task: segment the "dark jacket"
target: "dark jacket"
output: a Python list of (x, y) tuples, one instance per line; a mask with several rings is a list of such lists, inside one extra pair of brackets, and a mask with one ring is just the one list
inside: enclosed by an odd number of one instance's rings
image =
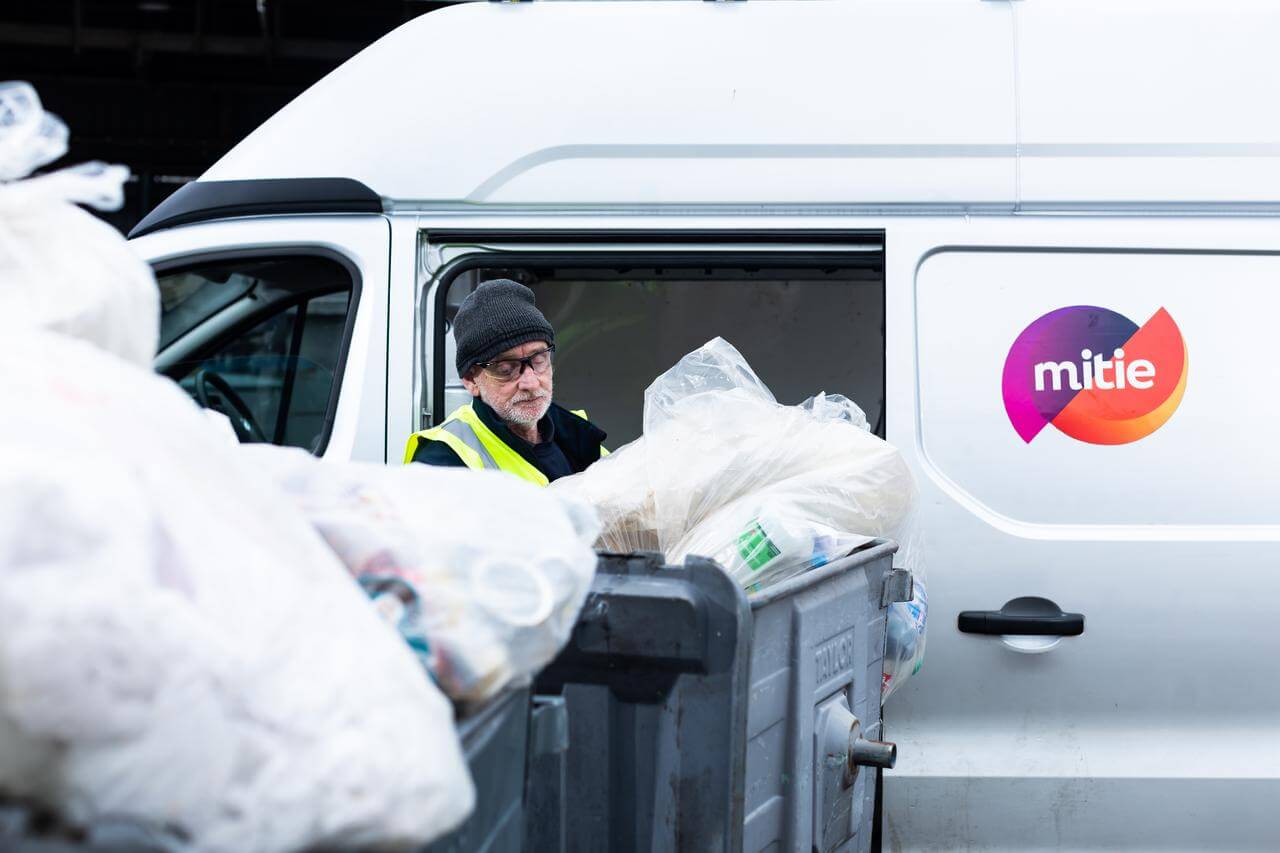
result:
[[(515, 435), (501, 420), (493, 409), (477, 397), (471, 403), (479, 419), (506, 444), (546, 476), (549, 482), (571, 474), (580, 472), (601, 457), (601, 444), (606, 440), (606, 433), (597, 426), (554, 403), (539, 423), (540, 443), (532, 444)], [(434, 465), (463, 467), (464, 463), (448, 445), (441, 441), (421, 441), (411, 461)]]

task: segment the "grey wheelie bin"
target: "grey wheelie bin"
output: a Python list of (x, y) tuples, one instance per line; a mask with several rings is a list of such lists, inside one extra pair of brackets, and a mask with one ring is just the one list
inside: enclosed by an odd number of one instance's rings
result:
[[(457, 722), (457, 728), (476, 789), (476, 809), (458, 829), (430, 844), (422, 853), (518, 853), (525, 848), (525, 782), (527, 767), (543, 767), (560, 759), (566, 740), (563, 700), (557, 697), (531, 699), (528, 687), (509, 690)], [(191, 849), (181, 837), (163, 828), (128, 820), (105, 821), (74, 833), (51, 818), (21, 804), (0, 802), (0, 851), (16, 853), (186, 853)], [(336, 853), (336, 848), (323, 848), (330, 853)]]
[[(879, 541), (840, 559), (749, 597), (712, 562), (692, 558), (682, 566), (665, 566), (657, 554), (605, 555), (568, 647), (538, 679), (538, 692), (563, 695), (568, 711), (569, 739), (563, 787), (563, 834), (554, 845), (525, 848), (577, 851), (720, 850), (868, 851), (874, 803), (874, 767), (893, 766), (895, 747), (879, 742), (881, 673), (888, 603), (911, 598), (911, 575), (891, 567), (895, 543)], [(533, 813), (529, 825), (535, 832), (541, 815)]]
[[(514, 690), (457, 725), (476, 792), (476, 809), (458, 829), (428, 846), (421, 853), (517, 853), (544, 849), (543, 839), (557, 838), (563, 830), (563, 815), (552, 810), (562, 804), (563, 761), (568, 742), (567, 715), (563, 697), (532, 696), (527, 688)], [(526, 823), (531, 805), (541, 817), (536, 834), (526, 837)], [(536, 775), (540, 784), (535, 789), (526, 781)]]
[(459, 721), (458, 728), (468, 766), (476, 791), (475, 810), (459, 828), (429, 845), (422, 853), (519, 853), (523, 846), (523, 809), (525, 762), (530, 720), (530, 696), (527, 688), (511, 691), (493, 700), (473, 714)]

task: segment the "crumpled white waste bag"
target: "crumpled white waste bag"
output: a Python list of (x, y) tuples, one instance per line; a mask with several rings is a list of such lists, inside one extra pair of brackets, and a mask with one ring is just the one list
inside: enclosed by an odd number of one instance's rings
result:
[(719, 337), (686, 356), (645, 391), (644, 436), (581, 473), (552, 483), (551, 490), (580, 496), (597, 506), (605, 526), (598, 545), (609, 550), (658, 550), (677, 563), (692, 554), (714, 557), (743, 586), (754, 591), (840, 557), (874, 537), (911, 538), (915, 491), (912, 476), (898, 449), (869, 432), (863, 411), (845, 397), (821, 394), (797, 406), (781, 406), (736, 349)]
[(712, 557), (745, 588), (753, 592), (839, 558), (875, 537), (895, 538), (901, 547), (894, 562), (916, 574), (914, 600), (890, 605), (882, 694), (886, 698), (922, 667), (927, 606), (912, 474), (897, 449), (871, 433), (862, 410), (845, 397), (821, 393), (797, 406), (781, 406), (737, 350), (719, 337), (687, 355), (653, 382), (645, 393), (643, 436), (579, 474), (555, 481), (550, 490), (583, 498), (599, 510), (604, 527), (597, 545), (608, 551), (658, 550), (674, 563), (693, 555)]
[(13, 180), (61, 153), (66, 128), (43, 112), (26, 84), (0, 85), (0, 269), (0, 629), (0, 795), (35, 800), (74, 825), (124, 818), (171, 827), (200, 851), (289, 851), (311, 846), (418, 845), (457, 827), (473, 807), (474, 793), (454, 726), (451, 706), (287, 497), (247, 462), (178, 386), (151, 372), (159, 304), (153, 277), (116, 233), (69, 202), (119, 198), (122, 169)]
[(77, 823), (121, 813), (176, 827), (204, 851), (282, 851), (320, 843), (421, 843), (458, 825), (472, 809), (473, 792), (447, 700), (430, 682), (400, 638), (382, 622), (344, 568), (284, 494), (218, 433), (179, 387), (83, 342), (51, 333), (31, 332), (0, 339), (0, 399), (7, 403), (0, 423), (0, 790), (47, 803)]
[(386, 621), (396, 627), (437, 681), (454, 700), (473, 702), (491, 697), (513, 680), (532, 676), (553, 658), (568, 639), (593, 577), (597, 558), (591, 546), (600, 529), (595, 511), (583, 501), (553, 494), (504, 473), (445, 469), (416, 464), (399, 467), (319, 462), (302, 450), (247, 444), (241, 451), (282, 486), (372, 598)]

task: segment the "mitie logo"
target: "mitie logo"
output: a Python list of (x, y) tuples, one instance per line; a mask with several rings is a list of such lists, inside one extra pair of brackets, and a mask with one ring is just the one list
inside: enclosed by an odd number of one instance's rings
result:
[(1141, 328), (1120, 313), (1094, 306), (1075, 306), (1057, 309), (1036, 319), (1017, 337), (1006, 359), (1003, 376), (1003, 394), (1006, 411), (1018, 435), (1029, 444), (1047, 424), (1078, 440), (1096, 444), (1122, 444), (1142, 439), (1167, 422), (1183, 398), (1188, 370), (1187, 350), (1180, 331), (1167, 311), (1161, 307)]

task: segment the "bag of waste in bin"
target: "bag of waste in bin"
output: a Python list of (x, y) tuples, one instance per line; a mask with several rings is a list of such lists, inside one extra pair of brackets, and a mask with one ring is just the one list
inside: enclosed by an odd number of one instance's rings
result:
[(415, 465), (398, 467), (320, 462), (302, 450), (247, 444), (241, 451), (281, 485), (371, 597), (385, 620), (396, 627), (445, 691), (457, 701), (477, 702), (493, 696), (512, 680), (533, 675), (551, 660), (567, 640), (594, 574), (596, 558), (591, 546), (600, 529), (594, 509), (579, 500), (554, 494), (499, 472), (480, 472)]
[(758, 589), (842, 556), (874, 536), (902, 537), (909, 525), (915, 492), (910, 472), (897, 449), (868, 431), (865, 416), (854, 403), (837, 395), (821, 394), (798, 406), (781, 406), (736, 349), (719, 337), (688, 355), (653, 382), (645, 393), (644, 436), (580, 474), (552, 483), (552, 490), (577, 494), (597, 506), (605, 526), (599, 544), (609, 550), (656, 549), (675, 562), (691, 554), (715, 557), (743, 587)]
[[(21, 182), (0, 184), (0, 515), (0, 794), (46, 806), (77, 827), (127, 819), (171, 829), (201, 851), (288, 851), (310, 846), (419, 845), (455, 828), (471, 811), (474, 794), (446, 698), (430, 683), (400, 639), (380, 621), (360, 589), (291, 502), (230, 445), (181, 389), (150, 371), (157, 300), (154, 281), (120, 238), (44, 186), (37, 193)], [(0, 166), (10, 178), (23, 162), (8, 134), (14, 128), (39, 150), (46, 124), (31, 125), (22, 94), (0, 108)]]

